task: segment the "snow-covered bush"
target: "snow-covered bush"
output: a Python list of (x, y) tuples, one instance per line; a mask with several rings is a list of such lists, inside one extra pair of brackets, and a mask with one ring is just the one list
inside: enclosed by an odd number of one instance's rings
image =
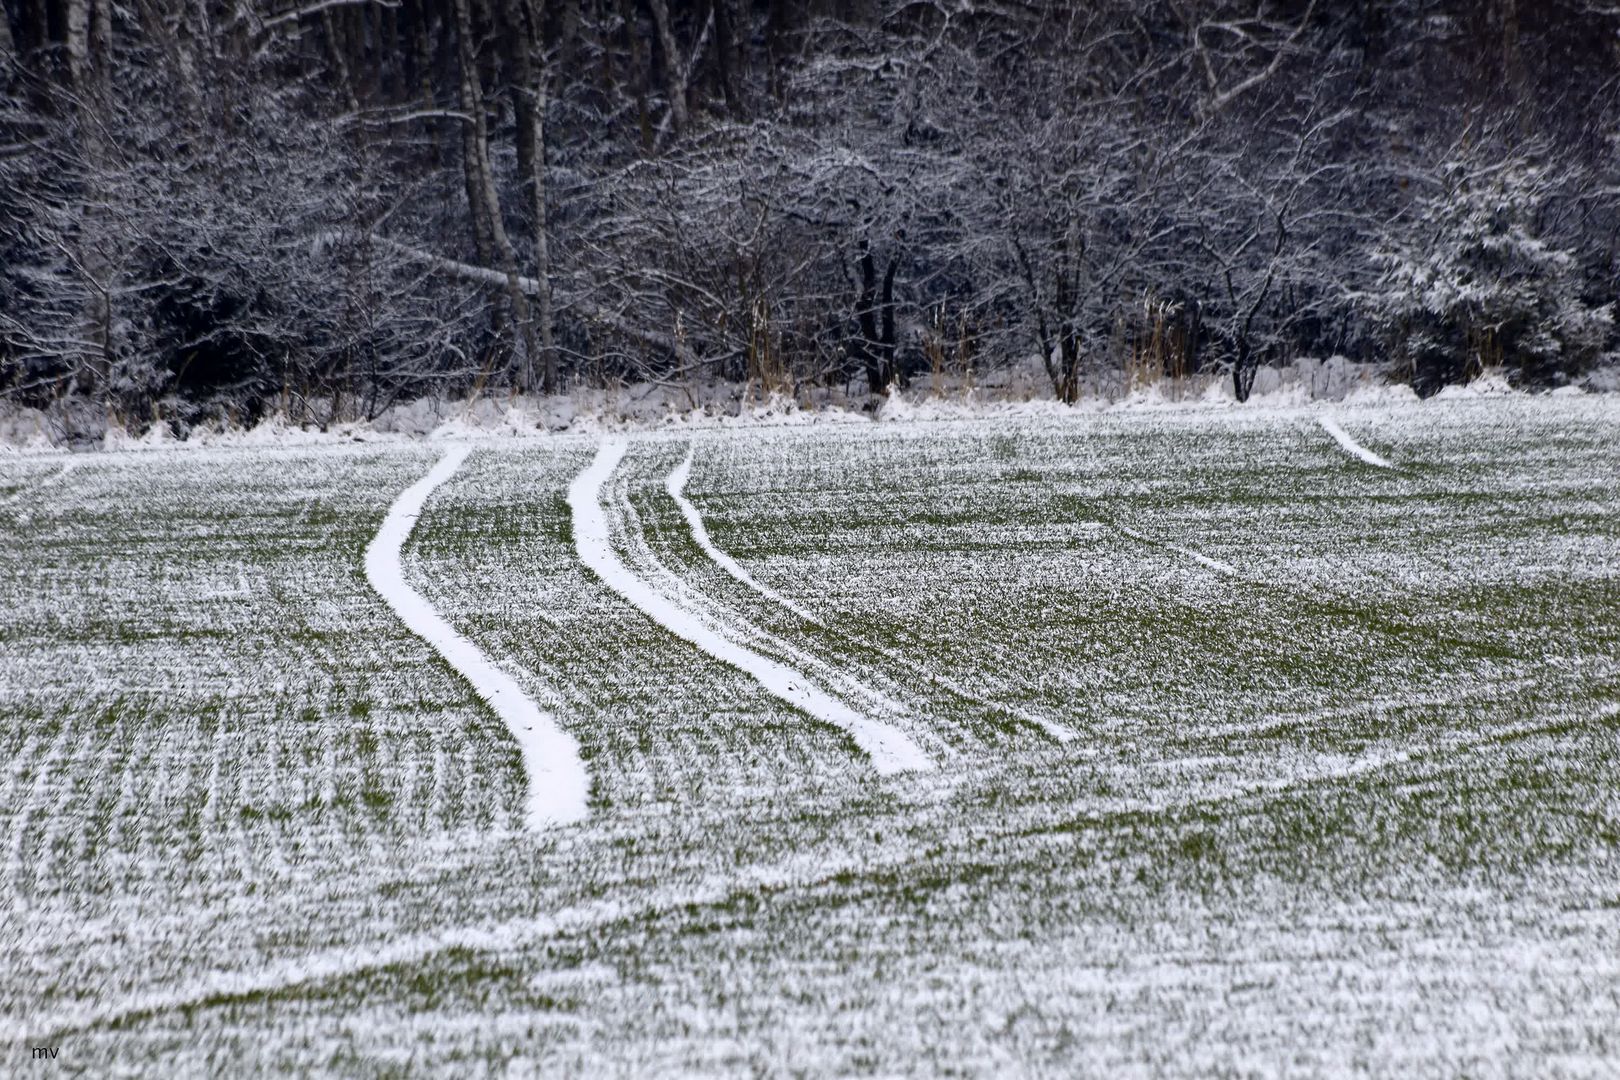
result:
[(1593, 306), (1583, 298), (1581, 267), (1573, 254), (1546, 240), (1538, 226), (1559, 188), (1559, 178), (1549, 167), (1515, 156), (1482, 165), (1479, 154), (1443, 164), (1434, 190), (1417, 198), (1410, 220), (1397, 223), (1374, 248), (1371, 257), (1381, 272), (1377, 285), (1361, 296), (1367, 313), (1385, 335), (1419, 395), (1427, 396), (1449, 383), (1464, 382), (1488, 367), (1503, 367), (1514, 381), (1541, 385), (1561, 383), (1578, 376), (1600, 355), (1612, 324), (1612, 305)]
[[(127, 6), (53, 1), (9, 5), (0, 44), (0, 396), (37, 408), (69, 400), (178, 426), (275, 410), (318, 423), (385, 411), (394, 399), (579, 380), (753, 378), (786, 385), (865, 383), (873, 395), (941, 363), (939, 328), (948, 323), (980, 372), (1041, 358), (1054, 395), (1067, 401), (1117, 386), (1127, 369), (1230, 373), (1241, 396), (1260, 368), (1315, 354), (1380, 360), (1392, 343), (1424, 392), (1494, 362), (1533, 382), (1571, 378), (1615, 340), (1603, 305), (1620, 289), (1620, 158), (1610, 143), (1620, 88), (1608, 75), (1620, 17), (1581, 0), (1548, 0), (1507, 41), (1494, 4), (1280, 4), (1267, 0), (1031, 0), (1015, 4), (637, 2), (545, 5), (486, 0), (457, 4), (196, 2)], [(1416, 161), (1450, 161), (1409, 191), (1389, 181)], [(1480, 57), (1498, 45), (1512, 55), (1513, 86)]]

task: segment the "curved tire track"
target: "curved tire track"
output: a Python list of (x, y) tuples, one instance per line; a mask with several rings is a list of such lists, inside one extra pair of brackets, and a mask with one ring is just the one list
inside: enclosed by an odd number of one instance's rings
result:
[(694, 447), (688, 451), (686, 458), (666, 478), (665, 489), (680, 509), (696, 542), (709, 558), (735, 579), (760, 595), (790, 611), (803, 621), (819, 626), (824, 625), (821, 620), (792, 601), (759, 582), (738, 563), (714, 544), (697, 508), (684, 494), (693, 460)]
[(399, 495), (365, 553), (364, 565), (368, 582), (412, 632), (426, 641), (472, 685), (477, 695), (495, 710), (520, 745), (528, 784), (524, 821), (532, 829), (580, 820), (587, 815), (588, 778), (575, 741), (516, 682), (455, 629), (406, 581), (399, 555), (430, 494), (454, 474), (471, 449), (464, 445), (450, 448), (426, 476)]
[[(687, 457), (666, 478), (665, 487), (680, 509), (701, 549), (718, 565), (734, 578), (763, 597), (782, 606), (807, 622), (826, 628), (824, 622), (758, 581), (713, 543), (698, 509), (684, 494), (694, 454), (689, 450)], [(954, 680), (931, 671), (928, 678), (959, 698), (998, 712), (1042, 731), (1057, 742), (1066, 743), (1077, 737), (1071, 729), (1023, 709), (983, 697)], [(858, 639), (855, 644), (900, 665), (912, 663), (910, 659), (888, 648)]]
[(1323, 415), (1318, 417), (1319, 424), (1347, 453), (1369, 465), (1390, 470), (1396, 468), (1388, 460), (1362, 446), (1339, 425), (1335, 419), (1330, 416)]
[(1126, 537), (1137, 542), (1175, 552), (1219, 574), (1230, 577), (1242, 579), (1247, 576), (1233, 565), (1206, 555), (1192, 548), (1166, 541), (1162, 541), (1117, 523), (1112, 523), (1111, 527), (1117, 532)]
[(631, 571), (612, 548), (608, 522), (601, 503), (601, 490), (625, 454), (623, 441), (604, 441), (591, 465), (574, 480), (567, 498), (572, 511), (574, 539), (581, 561), (615, 592), (666, 629), (715, 658), (751, 675), (770, 693), (798, 709), (849, 734), (880, 774), (933, 768), (933, 762), (903, 731), (858, 711), (812, 685), (803, 673), (730, 640)]

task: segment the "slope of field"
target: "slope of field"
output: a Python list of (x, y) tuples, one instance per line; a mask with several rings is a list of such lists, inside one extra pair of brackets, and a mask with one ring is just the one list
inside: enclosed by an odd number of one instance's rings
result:
[(524, 758), (505, 723), (367, 584), (363, 555), (398, 495), (429, 473), (443, 448), (408, 444), (0, 458), (0, 1019), (18, 1063), (37, 1045), (61, 1048), (50, 1069), (99, 1076), (236, 1072), (644, 1074), (1602, 1074), (1620, 1045), (1620, 406), (1606, 399), (1512, 399), (1336, 408), (1328, 428), (1312, 410), (1182, 409), (989, 421), (655, 433), (632, 437), (599, 491), (608, 544), (621, 567), (707, 627), (915, 742), (934, 767), (884, 774), (849, 736), (661, 625), (580, 561), (567, 492), (599, 451), (588, 436), (480, 442), (424, 503), (401, 553), (408, 586), (576, 741), (591, 787), (584, 821), (528, 828)]

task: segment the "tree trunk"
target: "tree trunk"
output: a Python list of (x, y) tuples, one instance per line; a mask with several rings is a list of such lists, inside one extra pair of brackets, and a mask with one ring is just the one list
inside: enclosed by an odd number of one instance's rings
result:
[(104, 102), (97, 74), (106, 62), (92, 52), (98, 34), (104, 33), (104, 19), (93, 16), (93, 0), (67, 0), (64, 6), (64, 46), (67, 80), (72, 89), (79, 151), (86, 176), (90, 179), (77, 217), (74, 260), (85, 287), (84, 302), (80, 312), (80, 340), (95, 346), (89, 366), (102, 392), (110, 396), (115, 352), (112, 331), (113, 321), (111, 279), (115, 263), (107, 248), (114, 240), (107, 226), (107, 215), (100, 183), (105, 155), (98, 112)]
[(533, 367), (536, 351), (529, 306), (520, 284), (515, 254), (505, 229), (488, 153), (488, 136), (481, 85), (473, 39), (469, 0), (455, 0), (459, 60), (461, 69), (461, 102), (463, 110), (471, 115), (472, 123), (462, 125), (470, 130), (463, 143), (467, 153), (466, 177), (471, 197), (475, 188), (484, 210), (489, 239), (506, 279), (508, 297), (519, 333), (519, 348), (522, 353), (517, 362), (516, 385), (520, 391), (527, 392), (533, 386)]
[(14, 27), (15, 41), (20, 53), (36, 60), (32, 54), (53, 43), (51, 28), (55, 6), (43, 0), (24, 0), (15, 8), (16, 20)]
[(738, 13), (734, 7), (734, 0), (713, 0), (716, 32), (717, 68), (721, 91), (731, 116), (739, 119), (743, 114), (741, 76), (746, 54), (740, 43)]
[(455, 0), (457, 51), (459, 70), (458, 98), (462, 111), (470, 117), (460, 125), (464, 186), (469, 207), (477, 262), (488, 267), (494, 263), (494, 245), (492, 224), (481, 174), (481, 147), (484, 124), (481, 92), (476, 66), (472, 57), (470, 13), (463, 19), (467, 0)]
[[(462, 143), (463, 179), (468, 201), (478, 263), (489, 266), (493, 260), (493, 241), (488, 208), (485, 201), (479, 166), (478, 136), (473, 123), (467, 122), (461, 126)], [(469, 108), (464, 75), (461, 99), (463, 110)]]
[(649, 64), (645, 57), (640, 35), (637, 31), (637, 19), (634, 0), (621, 0), (621, 18), (630, 56), (630, 77), (633, 82), (643, 152), (650, 152), (653, 146), (654, 136), (647, 100), (650, 82)]
[(66, 59), (68, 84), (77, 92), (81, 92), (87, 87), (89, 72), (89, 42), (90, 0), (67, 0), (64, 6), (65, 26), (64, 50)]
[(1074, 404), (1078, 398), (1078, 375), (1080, 363), (1080, 335), (1078, 323), (1079, 297), (1078, 281), (1072, 275), (1072, 238), (1074, 230), (1071, 223), (1070, 231), (1058, 245), (1057, 269), (1055, 275), (1055, 302), (1059, 359), (1054, 391), (1059, 400), (1065, 404)]
[(535, 78), (532, 57), (539, 35), (539, 25), (530, 26), (531, 21), (537, 22), (539, 13), (519, 0), (501, 0), (500, 15), (508, 81), (508, 92), (512, 103), (519, 174), (526, 186), (536, 174), (536, 100), (534, 94)]
[(1201, 368), (1202, 318), (1202, 304), (1196, 300), (1187, 300), (1185, 308), (1185, 334), (1183, 346), (1187, 369), (1190, 374), (1199, 372)]
[(323, 9), (320, 14), (329, 56), (347, 107), (351, 113), (358, 113), (360, 108), (351, 72), (347, 59), (345, 37), (342, 32), (339, 21), (334, 15), (332, 9)]
[[(407, 4), (406, 11), (409, 16), (411, 45), (409, 60), (412, 80), (424, 106), (431, 106), (435, 101), (434, 82), (434, 43), (430, 10), (426, 0)], [(433, 134), (429, 149), (429, 160), (436, 168), (443, 161), (444, 151), (439, 134), (443, 129), (442, 121), (431, 119), (427, 121), (429, 132)]]
[(684, 67), (679, 48), (676, 42), (666, 0), (647, 0), (653, 16), (662, 58), (662, 67), (669, 104), (669, 114), (674, 135), (678, 136), (686, 129), (688, 119), (683, 72)]
[(861, 289), (857, 311), (859, 335), (853, 350), (855, 357), (865, 368), (870, 394), (886, 394), (899, 375), (896, 362), (897, 347), (893, 290), (898, 266), (898, 256), (891, 256), (884, 272), (880, 294), (874, 257), (867, 242), (862, 242), (860, 263)]
[(1234, 394), (1238, 402), (1246, 402), (1250, 396), (1257, 372), (1258, 364), (1254, 362), (1251, 344), (1245, 336), (1238, 342), (1238, 355), (1233, 367)]
[(104, 84), (112, 63), (111, 50), (110, 0), (89, 0), (89, 64), (96, 81)]
[(1500, 0), (1498, 13), (1501, 25), (1503, 81), (1516, 96), (1523, 94), (1525, 75), (1520, 39), (1520, 20), (1517, 0)]
[(882, 301), (882, 329), (881, 352), (885, 389), (897, 383), (904, 383), (896, 364), (897, 352), (895, 306), (893, 297), (894, 281), (898, 265), (898, 256), (891, 256), (884, 275)]
[(1078, 375), (1080, 364), (1079, 333), (1077, 328), (1070, 322), (1066, 321), (1060, 336), (1060, 382), (1056, 392), (1060, 401), (1070, 405), (1075, 404), (1078, 399)]
[(767, 17), (766, 32), (766, 46), (769, 68), (769, 86), (771, 95), (780, 103), (785, 99), (785, 73), (787, 62), (787, 43), (793, 27), (792, 6), (789, 0), (770, 0)]
[(558, 365), (554, 342), (554, 317), (551, 284), (548, 234), (547, 195), (544, 132), (545, 89), (542, 74), (535, 87), (534, 140), (537, 148), (532, 186), (533, 227), (536, 274), (540, 286), (537, 301), (537, 314), (541, 368), (544, 392), (551, 393), (558, 391)]
[(863, 242), (860, 262), (861, 288), (857, 311), (859, 331), (856, 359), (863, 364), (867, 375), (869, 392), (874, 395), (882, 394), (886, 389), (878, 348), (880, 339), (877, 324), (876, 301), (877, 292), (875, 262), (868, 246)]
[(531, 148), (528, 172), (522, 173), (527, 179), (530, 195), (535, 272), (538, 285), (535, 316), (538, 327), (539, 358), (543, 391), (551, 394), (558, 390), (558, 367), (554, 341), (554, 318), (551, 286), (548, 229), (545, 130), (545, 117), (547, 101), (547, 72), (540, 35), (542, 23), (540, 0), (527, 9), (534, 35), (532, 46), (539, 61), (528, 66), (529, 82), (524, 95), (531, 127), (527, 136)]

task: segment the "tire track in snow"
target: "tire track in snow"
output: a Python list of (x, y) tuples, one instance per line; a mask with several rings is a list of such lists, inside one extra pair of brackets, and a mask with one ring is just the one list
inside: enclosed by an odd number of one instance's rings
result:
[(623, 457), (626, 444), (617, 440), (604, 441), (591, 465), (572, 482), (568, 496), (578, 557), (611, 589), (669, 631), (717, 659), (749, 674), (773, 695), (808, 714), (849, 734), (880, 774), (932, 768), (933, 762), (903, 731), (863, 714), (815, 687), (804, 674), (728, 639), (631, 571), (612, 549), (608, 524), (601, 502), (601, 490)]
[(78, 458), (70, 458), (55, 470), (48, 473), (31, 483), (27, 483), (14, 492), (0, 498), (0, 506), (9, 506), (21, 500), (24, 496), (36, 493), (41, 489), (58, 481), (74, 470), (80, 463)]
[[(833, 695), (871, 718), (907, 716), (911, 711), (907, 705), (876, 687), (868, 684), (778, 637), (738, 617), (736, 613), (695, 588), (663, 562), (646, 541), (646, 529), (623, 484), (616, 486), (605, 497), (605, 505), (620, 516), (627, 543), (627, 566), (666, 597), (734, 642), (766, 654), (816, 681)], [(632, 544), (632, 538), (639, 538), (639, 545)]]
[[(22, 1045), (49, 1043), (51, 1037), (106, 1027), (123, 1027), (168, 1012), (227, 1005), (233, 1000), (280, 993), (389, 968), (427, 963), (449, 951), (506, 952), (562, 936), (642, 920), (656, 914), (725, 903), (743, 890), (751, 893), (813, 890), (851, 874), (871, 878), (918, 865), (943, 853), (910, 848), (889, 857), (857, 857), (807, 862), (801, 855), (731, 873), (721, 872), (664, 893), (627, 900), (605, 899), (561, 908), (551, 915), (525, 916), (393, 937), (385, 942), (323, 949), (271, 962), (255, 969), (216, 972), (179, 987), (32, 1017), (13, 1024)], [(1454, 757), (1489, 748), (1503, 733), (1491, 731), (1447, 745), (1371, 750), (1352, 758), (1325, 754), (1320, 768), (1289, 777), (1248, 780), (1223, 788), (1217, 783), (1167, 798), (1125, 798), (1081, 815), (1034, 828), (1018, 823), (988, 830), (986, 838), (1033, 841), (1045, 839), (1068, 846), (1075, 824), (1105, 825), (1123, 818), (1226, 806), (1240, 808), (1254, 800), (1300, 792), (1407, 765), (1419, 765), (1443, 752)], [(1513, 725), (1509, 733), (1520, 736), (1553, 731), (1567, 722), (1561, 717)], [(1600, 722), (1620, 715), (1620, 708), (1607, 707), (1593, 717)]]
[(684, 495), (684, 489), (689, 478), (695, 447), (690, 448), (686, 457), (666, 478), (665, 489), (680, 509), (694, 538), (708, 557), (735, 579), (760, 595), (785, 608), (803, 620), (818, 626), (824, 626), (821, 620), (787, 598), (759, 582), (738, 563), (714, 544), (698, 510)]
[(1321, 414), (1317, 419), (1321, 425), (1347, 453), (1372, 466), (1387, 469), (1396, 468), (1388, 460), (1362, 446), (1339, 425), (1333, 417)]
[(1162, 541), (1138, 532), (1125, 526), (1113, 523), (1111, 528), (1128, 538), (1152, 546), (1176, 552), (1218, 573), (1235, 578), (1246, 577), (1237, 567), (1205, 555), (1193, 549), (1167, 541)]
[(530, 828), (581, 820), (587, 814), (588, 780), (575, 740), (559, 727), (553, 717), (540, 709), (511, 676), (493, 664), (477, 647), (457, 632), (406, 580), (399, 555), (430, 494), (453, 475), (471, 450), (466, 445), (452, 447), (426, 476), (399, 495), (365, 553), (364, 564), (368, 581), (406, 626), (435, 649), (454, 669), (471, 683), (478, 696), (493, 708), (512, 733), (521, 748), (528, 785), (525, 819)]
[[(708, 557), (734, 578), (760, 595), (784, 607), (805, 621), (829, 630), (825, 623), (790, 600), (759, 582), (712, 541), (698, 509), (684, 494), (693, 459), (695, 446), (665, 480), (665, 489), (680, 509), (695, 540)], [(930, 671), (927, 678), (961, 698), (1001, 713), (1045, 732), (1048, 736), (1061, 743), (1073, 740), (1076, 736), (1071, 729), (1025, 710), (986, 698), (954, 680)], [(887, 648), (834, 630), (839, 636), (902, 666), (912, 663), (905, 656)]]
[(370, 944), (323, 949), (245, 970), (217, 971), (180, 987), (137, 994), (118, 1002), (89, 1005), (12, 1024), (17, 1041), (25, 1045), (49, 1042), (48, 1037), (105, 1028), (121, 1028), (164, 1013), (229, 1005), (232, 1001), (288, 992), (379, 970), (428, 963), (449, 952), (501, 953), (564, 936), (642, 920), (654, 915), (722, 904), (744, 889), (752, 893), (813, 888), (845, 874), (871, 873), (914, 861), (909, 853), (901, 858), (874, 863), (862, 858), (836, 859), (806, 874), (798, 857), (736, 873), (713, 873), (692, 884), (632, 900), (605, 899), (568, 906), (548, 915), (526, 916), (405, 935)]

